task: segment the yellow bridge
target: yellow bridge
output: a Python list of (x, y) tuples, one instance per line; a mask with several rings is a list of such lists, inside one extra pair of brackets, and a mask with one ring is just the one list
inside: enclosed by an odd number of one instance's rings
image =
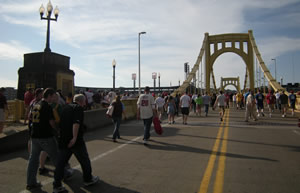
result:
[[(246, 88), (248, 80), (249, 82), (249, 88), (253, 91), (255, 87), (254, 64), (255, 59), (257, 60), (259, 65), (271, 88), (275, 91), (285, 90), (276, 81), (271, 74), (269, 70), (266, 66), (262, 58), (254, 38), (252, 30), (249, 30), (248, 33), (234, 33), (228, 34), (210, 35), (206, 32), (203, 42), (199, 55), (192, 69), (187, 78), (179, 88), (174, 91), (172, 95), (184, 93), (189, 86), (192, 81), (196, 79), (196, 75), (203, 60), (205, 55), (205, 89), (209, 94), (212, 90), (216, 91), (218, 90), (216, 86), (215, 78), (213, 70), (213, 66), (217, 58), (221, 55), (227, 52), (231, 52), (237, 54), (242, 58), (246, 65), (246, 72), (244, 86), (244, 91)], [(232, 85), (239, 89), (239, 82)], [(211, 90), (210, 84), (212, 78), (213, 87)], [(224, 89), (228, 84), (223, 87), (220, 89)]]

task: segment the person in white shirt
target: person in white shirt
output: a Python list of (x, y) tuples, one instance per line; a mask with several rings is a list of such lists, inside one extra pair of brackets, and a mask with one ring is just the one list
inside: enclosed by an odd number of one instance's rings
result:
[(108, 94), (109, 103), (111, 104), (116, 97), (116, 94), (112, 89)]
[(276, 106), (275, 106), (277, 110), (278, 108), (280, 112), (281, 110), (280, 98), (280, 94), (277, 90), (275, 94), (276, 100)]
[(249, 91), (249, 95), (247, 97), (245, 102), (246, 104), (246, 110), (245, 117), (245, 121), (248, 122), (249, 117), (251, 117), (252, 116), (254, 121), (257, 121), (257, 116), (255, 110), (255, 100), (253, 91)]
[(220, 113), (220, 121), (223, 121), (223, 117), (225, 112), (226, 96), (223, 93), (223, 91), (220, 91), (220, 94), (218, 95), (214, 105), (214, 109), (215, 108), (217, 104), (220, 110), (219, 115)]
[(138, 120), (141, 119), (144, 121), (144, 145), (147, 145), (150, 137), (150, 130), (152, 122), (153, 116), (156, 116), (156, 112), (155, 105), (154, 97), (150, 94), (150, 89), (149, 87), (145, 87), (145, 94), (141, 94), (138, 99), (137, 104), (137, 118)]
[(159, 118), (160, 122), (161, 121), (162, 115), (164, 111), (165, 100), (161, 97), (161, 94), (158, 94), (158, 96), (155, 101), (156, 106)]
[(233, 108), (237, 108), (237, 99), (236, 94), (233, 94), (232, 97), (233, 104)]
[(189, 113), (189, 109), (191, 105), (191, 98), (186, 94), (188, 93), (184, 93), (184, 94), (182, 97), (181, 95), (180, 102), (179, 106), (181, 107), (181, 111), (183, 116), (183, 124), (187, 125), (185, 124), (187, 124), (187, 120)]

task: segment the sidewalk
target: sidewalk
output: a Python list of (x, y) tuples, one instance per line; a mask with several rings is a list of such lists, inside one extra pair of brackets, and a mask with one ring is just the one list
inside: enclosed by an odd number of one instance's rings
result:
[(0, 139), (5, 137), (11, 135), (15, 134), (21, 131), (27, 130), (28, 126), (23, 124), (24, 120), (21, 120), (21, 121), (17, 123), (11, 122), (9, 122), (5, 123), (5, 124), (4, 128), (3, 133), (0, 134)]

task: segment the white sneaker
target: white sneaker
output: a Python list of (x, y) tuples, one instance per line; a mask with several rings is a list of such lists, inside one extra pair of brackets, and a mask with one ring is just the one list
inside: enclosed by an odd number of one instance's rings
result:
[(90, 181), (84, 182), (85, 187), (86, 186), (89, 186), (95, 184), (99, 181), (99, 177), (97, 176), (92, 176), (92, 179)]
[(259, 117), (260, 117), (260, 114), (256, 115)]
[(67, 192), (67, 191), (64, 186), (60, 185), (62, 186), (56, 187), (53, 188), (53, 193), (60, 193)]
[(285, 117), (283, 114), (282, 117)]
[(144, 141), (144, 145), (148, 145), (148, 142), (145, 138)]

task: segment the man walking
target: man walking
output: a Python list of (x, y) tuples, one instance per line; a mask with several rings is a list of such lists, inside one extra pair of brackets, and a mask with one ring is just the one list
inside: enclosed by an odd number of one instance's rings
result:
[(223, 121), (224, 114), (225, 112), (226, 96), (224, 95), (222, 90), (221, 90), (219, 95), (218, 95), (214, 105), (215, 108), (217, 104), (218, 106), (220, 111), (219, 113), (220, 117), (220, 121)]
[(55, 139), (52, 131), (56, 128), (52, 109), (49, 104), (54, 100), (55, 92), (52, 88), (47, 88), (43, 94), (43, 99), (37, 103), (33, 106), (31, 114), (32, 118), (31, 141), (31, 148), (28, 166), (27, 171), (27, 185), (26, 190), (32, 190), (41, 187), (41, 183), (37, 182), (36, 176), (39, 165), (39, 159), (41, 151), (45, 151), (51, 159), (55, 166), (57, 159), (57, 147)]
[(257, 108), (257, 110), (258, 116), (262, 116), (260, 115), (264, 116), (264, 111), (263, 113), (264, 107), (264, 103), (263, 105), (264, 100), (264, 96), (261, 92), (261, 90), (258, 90), (258, 92), (255, 97)]
[(209, 105), (211, 101), (211, 98), (208, 94), (208, 92), (205, 92), (205, 95), (201, 98), (203, 98), (203, 102), (205, 110), (205, 115), (207, 118), (208, 115)]
[(84, 131), (84, 127), (83, 123), (84, 119), (84, 110), (83, 108), (86, 104), (86, 100), (84, 94), (78, 94), (74, 96), (74, 104), (69, 104), (64, 107), (62, 111), (60, 122), (60, 130), (59, 147), (58, 160), (56, 166), (54, 177), (53, 188), (54, 193), (62, 192), (66, 191), (61, 182), (64, 176), (64, 167), (68, 162), (73, 153), (79, 162), (81, 166), (83, 174), (84, 185), (87, 186), (93, 185), (99, 181), (99, 176), (92, 176), (92, 171), (90, 159), (87, 150), (85, 142), (83, 137)]
[(282, 113), (282, 117), (286, 117), (286, 114), (288, 106), (288, 97), (283, 90), (282, 92), (281, 90), (281, 93), (279, 98), (280, 102), (279, 100), (280, 104)]
[(140, 95), (137, 102), (137, 120), (142, 119), (144, 123), (144, 136), (143, 141), (144, 139), (144, 145), (147, 145), (150, 138), (150, 130), (152, 122), (153, 116), (156, 116), (155, 103), (153, 96), (150, 93), (150, 89), (147, 85), (147, 87), (145, 87), (145, 93)]
[(276, 98), (273, 92), (273, 90), (270, 90), (267, 96), (266, 95), (267, 102), (269, 109), (269, 115), (270, 119), (272, 116), (273, 111), (274, 113), (274, 107), (276, 102)]
[(158, 96), (155, 101), (156, 106), (160, 122), (161, 122), (162, 117), (164, 110), (165, 101), (161, 96), (161, 94), (158, 94)]
[(291, 94), (289, 96), (289, 101), (292, 111), (292, 116), (294, 116), (295, 107), (296, 101), (296, 95), (295, 95), (293, 90), (291, 90)]
[(179, 105), (181, 108), (181, 112), (183, 116), (183, 124), (187, 125), (187, 121), (189, 113), (189, 109), (191, 105), (191, 99), (187, 94), (187, 92), (185, 92), (183, 96), (182, 95), (180, 99), (180, 103)]
[(246, 104), (246, 110), (245, 117), (245, 121), (248, 122), (249, 117), (251, 117), (252, 116), (254, 121), (257, 121), (257, 117), (256, 116), (254, 106), (255, 108), (255, 102), (254, 95), (253, 91), (249, 91), (249, 93), (247, 97), (245, 102)]

